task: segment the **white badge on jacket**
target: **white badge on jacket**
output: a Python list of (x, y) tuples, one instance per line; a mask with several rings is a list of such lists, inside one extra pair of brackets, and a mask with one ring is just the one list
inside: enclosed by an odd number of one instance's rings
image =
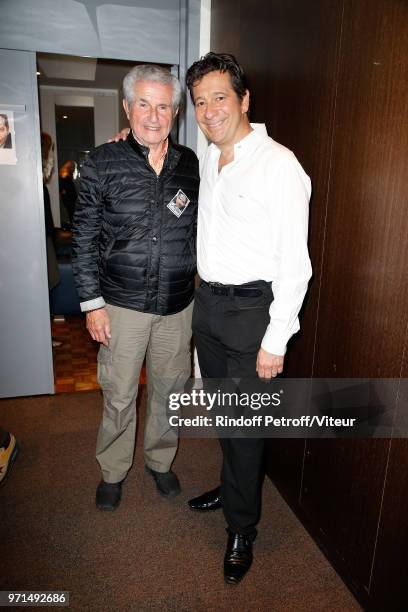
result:
[(180, 188), (177, 193), (167, 205), (167, 207), (176, 217), (180, 217), (187, 207), (190, 202), (189, 198), (186, 195)]

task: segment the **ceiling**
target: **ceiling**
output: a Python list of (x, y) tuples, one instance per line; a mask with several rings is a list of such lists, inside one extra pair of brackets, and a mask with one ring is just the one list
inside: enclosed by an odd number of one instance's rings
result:
[(141, 62), (132, 62), (116, 60), (88, 58), (62, 55), (57, 54), (37, 53), (37, 67), (41, 74), (38, 77), (40, 85), (65, 86), (83, 88), (117, 89), (121, 91), (123, 78), (130, 69)]

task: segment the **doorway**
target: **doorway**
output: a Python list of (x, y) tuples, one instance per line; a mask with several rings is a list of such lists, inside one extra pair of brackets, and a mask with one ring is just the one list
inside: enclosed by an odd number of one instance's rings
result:
[[(40, 105), (41, 129), (50, 134), (55, 146), (53, 174), (47, 186), (50, 196), (52, 212), (55, 228), (55, 246), (61, 282), (50, 292), (51, 329), (54, 342), (53, 353), (55, 392), (60, 393), (99, 389), (96, 378), (96, 358), (99, 345), (90, 338), (85, 326), (85, 316), (81, 313), (73, 279), (71, 260), (71, 226), (72, 216), (64, 203), (58, 178), (61, 167), (67, 161), (75, 161), (77, 176), (73, 179), (75, 190), (79, 187), (82, 164), (93, 147), (104, 143), (128, 123), (122, 107), (122, 81), (127, 72), (139, 62), (133, 62), (68, 56), (56, 54), (37, 53), (37, 70)], [(145, 382), (143, 371), (141, 382)]]
[(94, 111), (93, 107), (55, 105), (56, 127), (56, 139), (59, 181), (59, 196), (61, 228), (71, 230), (78, 190), (80, 173), (82, 166), (88, 154), (95, 147), (94, 132)]

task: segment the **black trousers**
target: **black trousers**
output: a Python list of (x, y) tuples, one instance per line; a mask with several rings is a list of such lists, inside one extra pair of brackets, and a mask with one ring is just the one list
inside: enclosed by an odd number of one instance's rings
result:
[[(256, 370), (256, 357), (269, 322), (269, 309), (273, 296), (270, 284), (260, 281), (239, 286), (241, 295), (234, 295), (234, 288), (230, 288), (228, 295), (216, 295), (206, 283), (202, 283), (196, 291), (193, 315), (193, 330), (202, 377), (206, 387), (206, 379), (243, 379), (256, 381), (259, 385)], [(261, 492), (264, 440), (257, 438), (220, 438), (223, 455), (221, 475), (221, 493), (224, 516), (231, 531), (254, 537), (256, 533), (256, 525), (259, 520), (261, 504)]]

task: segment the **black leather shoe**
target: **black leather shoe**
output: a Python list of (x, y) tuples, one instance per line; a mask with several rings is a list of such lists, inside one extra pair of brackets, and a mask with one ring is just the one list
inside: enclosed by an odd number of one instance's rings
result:
[(222, 505), (220, 493), (220, 487), (207, 492), (200, 496), (192, 499), (188, 501), (189, 508), (196, 511), (206, 512), (220, 509)]
[(122, 486), (122, 481), (115, 483), (108, 483), (102, 480), (97, 487), (96, 494), (96, 505), (98, 509), (108, 511), (112, 511), (116, 509), (119, 505), (121, 500)]
[(238, 584), (249, 570), (251, 566), (253, 558), (252, 549), (252, 540), (247, 536), (231, 532), (228, 531), (228, 539), (226, 551), (224, 559), (224, 574), (225, 582), (229, 584)]
[(146, 466), (146, 471), (151, 474), (155, 481), (158, 492), (162, 495), (166, 497), (174, 497), (181, 493), (181, 489), (180, 484), (178, 478), (176, 474), (170, 470), (164, 473), (158, 472)]

